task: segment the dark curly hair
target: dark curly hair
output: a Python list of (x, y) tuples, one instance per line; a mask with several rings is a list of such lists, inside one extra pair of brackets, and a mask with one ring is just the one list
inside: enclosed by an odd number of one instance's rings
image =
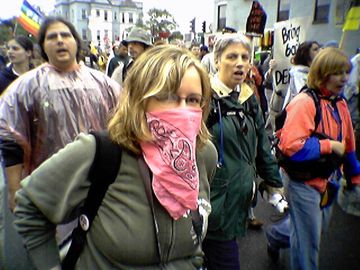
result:
[(40, 49), (41, 55), (44, 60), (49, 61), (48, 57), (45, 52), (44, 47), (44, 43), (47, 30), (52, 24), (60, 22), (61, 23), (65, 24), (69, 29), (71, 33), (76, 41), (77, 45), (77, 47), (76, 58), (78, 62), (80, 58), (81, 46), (82, 41), (74, 26), (63, 18), (59, 17), (46, 17), (42, 23), (40, 27), (38, 38), (38, 43), (40, 47)]
[(310, 54), (310, 50), (313, 44), (317, 44), (320, 47), (319, 43), (316, 41), (306, 41), (302, 43), (301, 43), (295, 55), (292, 60), (292, 63), (295, 65), (299, 65), (310, 66), (311, 58)]

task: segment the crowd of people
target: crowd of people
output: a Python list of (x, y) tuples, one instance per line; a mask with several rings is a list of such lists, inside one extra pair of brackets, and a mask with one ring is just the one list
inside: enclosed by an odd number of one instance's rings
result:
[[(114, 43), (111, 52), (105, 53), (90, 43), (88, 57), (84, 57), (83, 43), (72, 24), (60, 17), (47, 17), (40, 27), (37, 45), (26, 36), (17, 36), (7, 42), (7, 61), (0, 71), (0, 148), (6, 181), (0, 185), (0, 269), (70, 269), (60, 256), (59, 245), (74, 229), (86, 232), (84, 246), (72, 263), (71, 269), (180, 269), (235, 270), (241, 268), (237, 238), (245, 235), (247, 228), (260, 228), (263, 223), (254, 216), (259, 183), (265, 191), (265, 199), (282, 212), (288, 210), (287, 220), (281, 228), (270, 228), (268, 248), (272, 259), (277, 258), (280, 247), (290, 247), (291, 269), (318, 270), (320, 239), (331, 217), (331, 208), (341, 184), (341, 179), (345, 179), (347, 191), (360, 195), (360, 165), (355, 151), (359, 139), (359, 53), (352, 60), (339, 48), (322, 48), (318, 41), (306, 41), (301, 44), (293, 58), (289, 87), (284, 95), (273, 90), (272, 74), (276, 67), (276, 59), (264, 54), (258, 63), (252, 63), (252, 39), (227, 27), (215, 40), (212, 47), (193, 42), (189, 48), (159, 40), (153, 45), (149, 32), (134, 26), (125, 40)], [(114, 164), (116, 173), (100, 202), (93, 220), (80, 212), (87, 207), (87, 198), (93, 190), (91, 180), (99, 150), (103, 146), (93, 132), (105, 132), (105, 139), (111, 143), (108, 151), (120, 151), (120, 164)], [(312, 174), (306, 178), (294, 173), (293, 167), (307, 163), (326, 162), (330, 159), (334, 161), (329, 173)], [(286, 117), (280, 130), (275, 128), (275, 118), (281, 111)], [(271, 148), (274, 143), (287, 163), (281, 163)], [(43, 60), (41, 64), (32, 60), (36, 46)], [(279, 234), (286, 235), (286, 243), (277, 243)], [(9, 230), (18, 238), (6, 239)], [(21, 255), (9, 262), (11, 253)], [(4, 209), (10, 209), (10, 214), (6, 215)]]

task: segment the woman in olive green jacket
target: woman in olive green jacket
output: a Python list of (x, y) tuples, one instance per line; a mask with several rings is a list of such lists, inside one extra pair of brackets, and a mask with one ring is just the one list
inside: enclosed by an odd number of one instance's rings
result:
[[(216, 150), (209, 140), (209, 134), (205, 124), (209, 109), (210, 83), (207, 75), (198, 61), (194, 60), (188, 51), (173, 46), (159, 46), (148, 50), (137, 60), (127, 77), (118, 107), (108, 126), (110, 138), (123, 149), (120, 167), (116, 179), (109, 187), (87, 235), (84, 249), (76, 263), (75, 269), (183, 269), (188, 270), (201, 268), (203, 255), (200, 244), (206, 232), (207, 218), (210, 211), (209, 194), (209, 180), (215, 168), (217, 156)], [(17, 204), (15, 211), (16, 218), (15, 226), (24, 239), (25, 244), (35, 264), (38, 269), (60, 269), (60, 261), (55, 238), (55, 225), (75, 217), (78, 210), (82, 205), (90, 186), (88, 174), (95, 155), (95, 138), (91, 135), (80, 135), (76, 141), (70, 144), (46, 161), (22, 182), (22, 189), (16, 194)], [(138, 161), (145, 162), (152, 176), (150, 188), (152, 192), (152, 199), (148, 198)], [(194, 228), (192, 216), (193, 212), (198, 212), (203, 222)]]

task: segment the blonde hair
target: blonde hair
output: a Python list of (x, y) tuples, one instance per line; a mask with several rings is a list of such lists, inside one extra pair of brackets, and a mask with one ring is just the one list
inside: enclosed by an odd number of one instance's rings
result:
[(197, 140), (197, 145), (200, 147), (204, 145), (205, 141), (209, 139), (210, 135), (206, 127), (205, 122), (209, 113), (209, 104), (211, 93), (210, 83), (208, 75), (198, 60), (194, 58), (188, 50), (171, 45), (164, 45), (154, 47), (145, 51), (134, 63), (126, 77), (120, 99), (115, 112), (109, 123), (108, 128), (111, 139), (126, 149), (136, 154), (140, 153), (139, 142), (153, 140), (146, 121), (145, 110), (148, 99), (158, 94), (171, 93), (176, 93), (180, 85), (185, 72), (189, 67), (194, 66), (198, 72), (201, 80), (202, 90), (202, 96), (204, 97), (205, 103), (202, 109), (202, 122), (199, 134)]
[(319, 89), (324, 86), (330, 75), (346, 72), (350, 72), (352, 68), (352, 65), (347, 55), (341, 50), (337, 48), (328, 47), (321, 50), (315, 57), (310, 67), (308, 76), (307, 81), (307, 87), (315, 89)]

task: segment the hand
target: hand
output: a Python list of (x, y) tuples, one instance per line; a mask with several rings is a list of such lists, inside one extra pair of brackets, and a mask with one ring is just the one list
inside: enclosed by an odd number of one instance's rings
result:
[(211, 204), (207, 201), (206, 200), (201, 198), (202, 199), (198, 199), (199, 214), (201, 215), (202, 219), (202, 229), (201, 240), (204, 240), (205, 237), (207, 232), (208, 224), (208, 217), (211, 211)]
[(343, 156), (345, 153), (345, 145), (342, 143), (338, 141), (332, 140), (330, 141), (331, 145), (332, 152), (340, 156)]
[(270, 196), (269, 197), (269, 203), (273, 205), (280, 213), (284, 213), (288, 208), (288, 203), (283, 195), (282, 195), (278, 193), (275, 193)]
[(270, 72), (276, 68), (277, 64), (275, 59), (271, 59), (269, 62), (269, 66)]
[(283, 187), (279, 188), (274, 187), (267, 185), (266, 189), (268, 193), (268, 194), (273, 195), (271, 194), (275, 194), (277, 193), (283, 196), (284, 198), (285, 191)]
[(284, 189), (283, 187), (279, 188), (274, 187), (270, 186), (265, 182), (267, 181), (263, 181), (259, 184), (258, 188), (258, 192), (259, 191), (263, 199), (268, 200), (269, 200), (269, 194), (280, 193), (282, 195), (284, 195)]
[(284, 187), (278, 188), (267, 185), (265, 181), (262, 181), (259, 186), (259, 191), (263, 198), (266, 200), (277, 209), (280, 213), (284, 213), (288, 208), (288, 203), (285, 198), (284, 193)]
[(22, 172), (22, 168), (23, 168), (22, 164), (15, 164), (17, 165), (10, 166), (5, 168), (6, 176), (8, 183), (8, 206), (12, 212), (13, 210), (14, 212), (15, 204), (15, 195), (16, 191), (20, 189), (20, 185)]

